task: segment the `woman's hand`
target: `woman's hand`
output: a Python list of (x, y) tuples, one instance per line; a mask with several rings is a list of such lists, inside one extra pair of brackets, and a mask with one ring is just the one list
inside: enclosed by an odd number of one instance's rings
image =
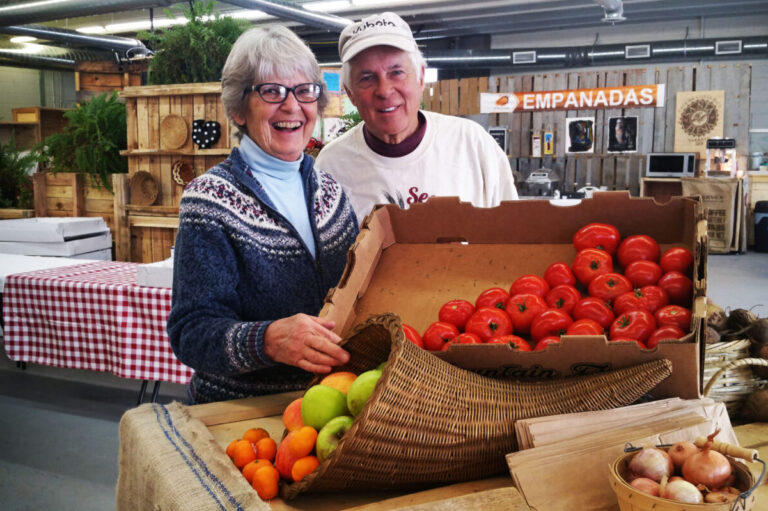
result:
[(346, 363), (349, 359), (349, 354), (338, 345), (341, 341), (340, 337), (331, 330), (334, 326), (334, 322), (303, 314), (297, 314), (290, 317), (277, 320), (271, 323), (267, 328), (264, 335), (264, 345), (265, 353), (274, 361), (298, 367), (307, 371), (315, 373), (329, 373), (333, 367)]

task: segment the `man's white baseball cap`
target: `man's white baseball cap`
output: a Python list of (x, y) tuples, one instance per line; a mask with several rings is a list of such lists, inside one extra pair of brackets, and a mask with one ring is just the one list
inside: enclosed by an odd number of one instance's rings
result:
[(372, 47), (381, 45), (390, 46), (409, 52), (418, 52), (418, 47), (408, 24), (396, 14), (391, 12), (386, 12), (374, 15), (365, 18), (344, 28), (339, 39), (339, 52), (342, 62), (347, 62), (362, 51)]

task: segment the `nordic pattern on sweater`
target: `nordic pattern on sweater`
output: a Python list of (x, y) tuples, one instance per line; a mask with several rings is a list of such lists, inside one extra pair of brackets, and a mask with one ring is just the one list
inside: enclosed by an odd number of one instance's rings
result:
[(271, 321), (298, 313), (317, 314), (329, 289), (337, 284), (346, 263), (346, 252), (358, 233), (356, 217), (339, 184), (328, 174), (313, 168), (313, 159), (305, 156), (300, 168), (307, 206), (312, 213), (311, 223), (317, 251), (314, 259), (296, 231), (275, 209), (258, 181), (247, 175), (245, 163), (235, 148), (230, 157), (190, 183), (184, 192), (180, 206), (180, 222), (175, 247), (173, 305), (167, 328), (174, 352), (181, 361), (196, 370), (189, 387), (192, 402), (208, 402), (305, 388), (311, 375), (297, 368), (275, 363), (264, 352), (264, 332)]

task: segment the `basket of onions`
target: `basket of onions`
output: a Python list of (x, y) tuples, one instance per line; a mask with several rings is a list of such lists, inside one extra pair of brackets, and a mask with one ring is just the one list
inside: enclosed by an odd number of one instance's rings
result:
[[(766, 473), (766, 464), (757, 457), (757, 451), (713, 440), (719, 430), (707, 437), (701, 437), (692, 442), (679, 442), (674, 444), (649, 448), (626, 447), (628, 452), (617, 459), (610, 467), (611, 486), (618, 498), (620, 511), (688, 511), (693, 510), (720, 511), (753, 510), (755, 503), (754, 491), (758, 486)], [(757, 480), (747, 466), (736, 458), (762, 464), (762, 471)]]

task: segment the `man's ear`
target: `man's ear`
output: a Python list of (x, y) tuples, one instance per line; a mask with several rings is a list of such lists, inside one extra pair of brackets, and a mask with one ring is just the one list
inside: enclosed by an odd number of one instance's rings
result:
[(424, 65), (422, 65), (420, 71), (420, 77), (419, 82), (422, 92), (423, 92), (425, 84), (425, 71), (426, 69)]
[(356, 107), (357, 107), (357, 103), (356, 99), (354, 95), (346, 85), (344, 85), (344, 90), (348, 98), (352, 104)]

